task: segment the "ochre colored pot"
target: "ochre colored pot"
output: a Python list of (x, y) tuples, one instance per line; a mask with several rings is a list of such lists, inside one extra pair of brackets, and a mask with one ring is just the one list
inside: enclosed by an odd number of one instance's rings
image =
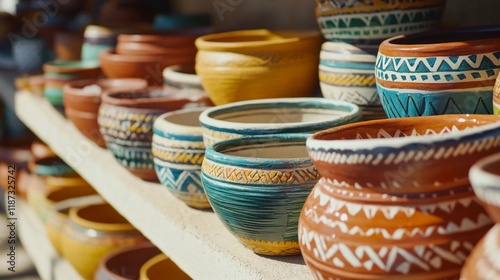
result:
[(85, 279), (92, 279), (98, 267), (101, 258), (108, 253), (118, 249), (135, 245), (146, 241), (144, 237), (114, 209), (108, 204), (97, 204), (93, 205), (71, 208), (69, 212), (69, 222), (65, 225), (61, 241), (63, 257), (67, 259), (80, 274)]
[(312, 96), (317, 88), (318, 82), (317, 71), (319, 60), (319, 55), (322, 39), (318, 33), (314, 32), (295, 33), (291, 32), (273, 32), (266, 30), (244, 30), (202, 36), (195, 41), (199, 51), (196, 58), (196, 71), (202, 82), (204, 88), (214, 103), (218, 105), (252, 99), (287, 97), (301, 97)]
[(448, 115), (371, 121), (337, 127), (314, 134), (307, 142), (309, 154), (322, 177), (307, 199), (299, 220), (299, 237), (302, 253), (306, 263), (317, 279), (456, 279), (459, 275), (463, 264), (473, 247), (492, 226), (492, 222), (473, 192), (468, 177), (469, 168), (477, 160), (490, 154), (500, 152), (500, 117), (489, 115)]
[(148, 261), (141, 267), (139, 280), (161, 280), (165, 279), (186, 280), (192, 279), (183, 271), (168, 257), (163, 254), (159, 254)]
[(65, 187), (47, 191), (41, 205), (38, 213), (43, 223), (45, 223), (47, 219), (47, 216), (49, 212), (51, 207), (56, 203), (62, 202), (62, 201), (70, 199), (75, 198), (92, 195), (96, 195), (97, 193), (94, 188), (88, 185), (82, 186), (75, 186)]
[(68, 119), (88, 138), (101, 147), (105, 147), (105, 143), (99, 131), (99, 127), (97, 121), (98, 112), (101, 101), (101, 95), (103, 92), (120, 90), (137, 90), (147, 88), (147, 81), (143, 79), (130, 78), (128, 79), (101, 79), (81, 80), (72, 82), (65, 85), (63, 89), (63, 93), (65, 112)]

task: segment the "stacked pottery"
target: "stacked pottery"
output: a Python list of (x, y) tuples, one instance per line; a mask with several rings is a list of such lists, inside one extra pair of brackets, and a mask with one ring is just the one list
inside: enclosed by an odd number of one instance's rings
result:
[(379, 43), (385, 39), (398, 35), (430, 30), (437, 26), (442, 16), (445, 5), (445, 0), (427, 0), (415, 2), (360, 1), (316, 0), (316, 15), (319, 26), (325, 38), (329, 41), (323, 44), (320, 61), (319, 74), (322, 93), (325, 98), (349, 101), (361, 106), (365, 120), (386, 118), (377, 93), (374, 74), (376, 56)]
[(446, 30), (395, 37), (384, 41), (380, 46), (376, 64), (376, 79), (378, 91), (385, 111), (390, 118), (447, 114), (489, 114), (493, 112), (492, 103), (495, 80), (500, 70), (500, 27), (474, 27), (464, 29)]
[(472, 166), (469, 175), (472, 185), (477, 196), (483, 203), (486, 209), (496, 224), (477, 245), (469, 257), (462, 271), (461, 280), (476, 279), (481, 280), (496, 279), (500, 279), (500, 154), (498, 153), (481, 160)]
[(147, 88), (147, 80), (130, 78), (128, 79), (94, 79), (80, 80), (68, 83), (63, 88), (63, 98), (66, 117), (75, 125), (80, 132), (99, 146), (105, 147), (105, 142), (100, 133), (97, 120), (98, 112), (101, 101), (101, 93), (106, 92), (120, 90), (137, 90)]
[(197, 106), (202, 107), (210, 104), (209, 99), (204, 95), (192, 95), (173, 88), (166, 90), (161, 87), (152, 87), (144, 90), (115, 92), (102, 95), (102, 103), (99, 110), (98, 121), (101, 133), (106, 143), (106, 147), (112, 152), (118, 162), (128, 169), (130, 172), (142, 179), (149, 181), (157, 181), (157, 176), (154, 169), (153, 155), (151, 151), (154, 121), (161, 115), (168, 112), (182, 109), (187, 106)]
[(204, 158), (205, 148), (203, 141), (203, 130), (198, 120), (200, 114), (207, 108), (195, 108), (191, 109), (179, 110), (162, 115), (154, 122), (154, 135), (152, 141), (152, 150), (156, 173), (161, 183), (173, 194), (188, 205), (195, 208), (210, 208), (210, 206), (200, 180), (201, 166)]
[(216, 106), (234, 102), (254, 99), (294, 97), (306, 97), (314, 95), (317, 87), (317, 69), (321, 37), (317, 32), (272, 32), (268, 30), (243, 30), (202, 36), (195, 41), (198, 51), (196, 58), (196, 72), (199, 76), (205, 89)]
[(307, 140), (309, 154), (322, 177), (306, 201), (299, 220), (299, 237), (302, 253), (306, 263), (317, 279), (456, 279), (459, 275), (464, 262), (476, 243), (492, 226), (491, 220), (474, 194), (468, 179), (469, 168), (476, 160), (500, 151), (500, 117), (491, 115), (447, 115), (380, 120), (336, 127), (313, 135)]

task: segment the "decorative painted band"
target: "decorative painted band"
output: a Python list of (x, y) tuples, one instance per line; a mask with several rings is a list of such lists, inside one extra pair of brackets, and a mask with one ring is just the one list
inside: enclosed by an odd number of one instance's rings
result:
[[(375, 67), (375, 61), (371, 62), (355, 61), (329, 60), (323, 59), (321, 60), (320, 61), (320, 66), (323, 66), (331, 68), (343, 69), (366, 70), (373, 71)], [(327, 69), (329, 68), (324, 68)]]
[(168, 131), (164, 129), (160, 128), (160, 129), (155, 126), (154, 125), (153, 130), (154, 134), (160, 137), (170, 140), (174, 140), (190, 142), (202, 142), (203, 140), (203, 136), (201, 135), (189, 135), (185, 133), (184, 132), (180, 134), (176, 133), (176, 131)]
[(385, 11), (397, 10), (401, 11), (402, 10), (411, 11), (415, 9), (443, 6), (447, 2), (444, 0), (418, 0), (420, 1), (397, 0), (367, 1), (356, 1), (334, 0), (316, 0), (317, 7), (316, 12), (317, 16), (325, 16), (339, 14), (373, 13)]
[(204, 192), (200, 178), (201, 172), (200, 170), (187, 170), (171, 168), (166, 168), (160, 165), (156, 164), (157, 160), (155, 158), (155, 169), (159, 179), (163, 185), (167, 187), (168, 189), (187, 194), (197, 194), (204, 195)]
[(357, 87), (361, 86), (366, 87), (371, 87), (375, 88), (376, 80), (373, 74), (343, 73), (334, 73), (325, 71), (320, 68), (319, 75), (320, 82), (321, 82), (333, 85), (342, 86), (350, 86)]
[(470, 89), (452, 91), (436, 92), (435, 93), (408, 89), (390, 89), (377, 85), (380, 99), (386, 113), (389, 118), (395, 118), (419, 116), (441, 115), (446, 114), (492, 114), (493, 110), (492, 103), (492, 95), (491, 90), (479, 90), (475, 91)]
[(168, 162), (180, 164), (199, 165), (201, 166), (202, 162), (203, 162), (205, 150), (197, 150), (175, 149), (163, 148), (156, 146), (158, 145), (153, 144), (152, 153), (154, 157)]

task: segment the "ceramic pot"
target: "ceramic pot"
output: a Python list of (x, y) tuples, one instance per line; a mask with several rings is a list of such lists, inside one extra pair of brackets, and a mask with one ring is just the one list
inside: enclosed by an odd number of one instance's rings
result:
[(497, 76), (497, 79), (494, 86), (493, 95), (494, 93), (493, 100), (493, 113), (496, 115), (500, 115), (500, 81)]
[(194, 63), (194, 56), (181, 56), (177, 57), (173, 56), (143, 55), (125, 55), (117, 54), (114, 49), (108, 49), (100, 53), (100, 60), (104, 74), (110, 78), (139, 78), (146, 79), (150, 85), (163, 85), (162, 72), (168, 66), (179, 64)]
[(80, 132), (99, 146), (105, 147), (105, 143), (99, 131), (99, 127), (97, 121), (98, 112), (101, 101), (101, 92), (121, 90), (137, 90), (147, 88), (147, 80), (130, 78), (128, 79), (99, 79), (81, 80), (68, 83), (63, 87), (63, 98), (66, 117), (77, 127)]
[(470, 170), (469, 177), (475, 193), (482, 202), (490, 215), (497, 225), (491, 229), (477, 245), (467, 260), (461, 274), (461, 280), (474, 279), (483, 280), (500, 278), (500, 208), (500, 153), (497, 153), (481, 160), (474, 164)]
[(353, 45), (341, 42), (327, 42), (322, 45), (322, 49), (320, 54), (319, 75), (321, 90), (324, 97), (328, 99), (347, 101), (355, 104), (359, 106), (363, 116), (363, 120), (370, 120), (387, 118), (379, 99), (378, 93), (375, 82), (375, 63), (378, 50), (378, 46), (364, 45)]
[(68, 221), (69, 217), (69, 211), (71, 207), (76, 207), (104, 203), (103, 198), (96, 194), (91, 195), (86, 195), (78, 197), (79, 196), (65, 199), (58, 202), (54, 202), (48, 207), (46, 215), (45, 228), (47, 236), (49, 240), (58, 254), (62, 255), (61, 239), (64, 226)]
[(45, 80), (44, 95), (51, 104), (57, 107), (63, 107), (63, 86), (67, 83), (75, 80), (82, 79), (97, 78), (102, 74), (98, 63), (77, 61), (54, 61), (46, 63), (43, 67)]
[(243, 30), (202, 36), (195, 41), (198, 51), (196, 58), (196, 72), (201, 79), (203, 86), (216, 106), (234, 102), (254, 99), (288, 97), (305, 97), (314, 95), (318, 81), (316, 74), (319, 60), (319, 52), (322, 40), (320, 35), (314, 32), (295, 33), (291, 32), (273, 32), (266, 30)]
[(98, 267), (100, 259), (107, 254), (118, 249), (132, 246), (147, 241), (139, 232), (108, 204), (94, 204), (94, 205), (75, 207), (71, 208), (69, 212), (69, 221), (65, 224), (61, 238), (62, 254), (84, 279), (92, 279)]
[(215, 144), (207, 148), (205, 160), (203, 161), (201, 179), (206, 193), (213, 210), (229, 231), (244, 245), (256, 253), (266, 255), (292, 255), (300, 253), (297, 237), (297, 226), (299, 214), (304, 202), (314, 185), (319, 180), (319, 175), (308, 156), (305, 146), (307, 135), (299, 134), (288, 134), (251, 137), (227, 140)]
[(78, 32), (59, 32), (55, 34), (54, 41), (54, 51), (56, 55), (56, 60), (67, 61), (75, 61), (80, 60), (82, 51), (81, 52), (83, 41), (83, 35)]
[(474, 162), (487, 155), (500, 151), (500, 117), (489, 115), (447, 115), (371, 121), (337, 127), (314, 134), (307, 140), (309, 154), (322, 177), (306, 201), (299, 220), (299, 240), (304, 260), (317, 279), (456, 279), (466, 258), (474, 246), (492, 226), (492, 222), (473, 192), (468, 179), (469, 169)]
[(197, 75), (195, 69), (194, 64), (185, 64), (183, 65), (178, 65), (170, 66), (164, 69), (163, 74), (164, 85), (167, 87), (172, 87), (182, 89), (195, 90), (204, 92), (200, 79)]
[(139, 280), (159, 280), (169, 278), (169, 279), (184, 280), (190, 280), (191, 278), (183, 271), (168, 257), (163, 254), (159, 254), (149, 260), (141, 267)]
[(161, 253), (159, 249), (150, 243), (146, 243), (122, 249), (116, 250), (106, 255), (102, 258), (97, 272), (94, 278), (96, 280), (124, 280), (128, 279), (132, 280), (139, 279), (140, 271), (141, 267), (150, 259)]
[(117, 41), (117, 36), (122, 33), (129, 31), (129, 30), (122, 28), (111, 28), (102, 26), (94, 25), (89, 25), (85, 28), (84, 35), (84, 41), (82, 45), (82, 49), (81, 58), (84, 61), (94, 61), (99, 62), (99, 54), (103, 51), (110, 48), (115, 48)]
[(492, 114), (492, 92), (496, 77), (500, 69), (498, 57), (500, 53), (500, 28), (496, 27), (486, 28), (472, 28), (437, 31), (397, 37), (386, 40), (380, 46), (376, 64), (376, 79), (378, 91), (385, 111), (390, 118), (447, 114)]
[(154, 30), (170, 30), (182, 28), (186, 28), (204, 26), (210, 26), (211, 22), (210, 15), (206, 14), (191, 14), (187, 15), (173, 14), (157, 14), (154, 19), (153, 26)]
[(116, 92), (102, 95), (101, 104), (98, 115), (98, 120), (100, 131), (104, 138), (107, 147), (113, 154), (119, 163), (126, 167), (129, 171), (140, 178), (150, 181), (157, 181), (157, 177), (154, 169), (153, 156), (151, 150), (151, 146), (153, 134), (153, 124), (157, 117), (164, 113), (181, 109), (187, 106), (202, 106), (210, 101), (206, 96), (198, 96), (188, 95), (176, 89), (165, 90), (160, 87), (153, 87), (146, 90)]
[(215, 107), (206, 110), (200, 116), (200, 122), (204, 129), (204, 142), (207, 147), (222, 140), (249, 136), (276, 134), (301, 133), (311, 133), (332, 127), (362, 120), (358, 106), (348, 102), (329, 100), (321, 98), (291, 98), (289, 99), (272, 99), (245, 101)]
[(152, 150), (156, 173), (160, 181), (171, 193), (191, 207), (198, 208), (211, 208), (206, 196), (200, 180), (201, 166), (204, 158), (205, 148), (203, 141), (203, 130), (199, 122), (199, 115), (207, 108), (195, 108), (193, 109), (179, 110), (161, 115), (155, 122), (153, 127), (154, 133), (152, 145)]
[(356, 44), (378, 44), (383, 40), (397, 35), (406, 34), (429, 30), (433, 29), (438, 26), (443, 14), (445, 8), (446, 0), (439, 0), (407, 1), (403, 2), (399, 1), (356, 1), (334, 0), (316, 0), (316, 17), (320, 28), (325, 38), (329, 41), (339, 41)]

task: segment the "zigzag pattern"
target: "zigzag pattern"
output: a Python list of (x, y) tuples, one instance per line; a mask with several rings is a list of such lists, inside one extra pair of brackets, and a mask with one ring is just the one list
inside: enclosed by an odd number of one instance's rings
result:
[(330, 84), (338, 86), (355, 86), (370, 87), (374, 87), (376, 83), (376, 79), (374, 75), (366, 74), (365, 75), (361, 74), (352, 74), (346, 73), (341, 74), (331, 73), (320, 71), (319, 74), (319, 78), (321, 82)]
[(297, 241), (265, 241), (250, 239), (248, 238), (238, 237), (241, 243), (242, 243), (253, 251), (258, 254), (274, 256), (280, 256), (295, 255), (300, 253), (299, 245)]
[(205, 146), (208, 147), (218, 142), (225, 140), (243, 137), (242, 135), (230, 133), (226, 133), (212, 130), (204, 127), (203, 132), (203, 137)]
[(209, 160), (205, 159), (202, 166), (202, 170), (206, 175), (220, 179), (240, 183), (263, 184), (297, 184), (319, 180), (320, 176), (313, 164), (309, 167), (301, 169), (281, 170), (263, 170), (239, 168), (231, 166), (217, 164)]
[(153, 156), (162, 160), (173, 163), (195, 165), (201, 165), (204, 159), (205, 150), (174, 150), (163, 147), (153, 144), (152, 150)]
[(381, 109), (378, 111), (382, 111), (381, 104), (378, 93), (376, 87), (363, 89), (356, 88), (352, 88), (338, 87), (320, 83), (322, 93), (325, 98), (335, 100), (340, 100), (350, 102), (358, 105), (365, 106), (376, 106)]
[(170, 168), (166, 168), (156, 164), (155, 166), (159, 180), (168, 188), (175, 191), (197, 195), (205, 195), (200, 178), (200, 171), (189, 171), (181, 170)]
[(352, 0), (348, 1), (342, 0), (317, 0), (317, 11), (324, 11), (330, 8), (329, 12), (333, 14), (340, 13), (350, 13), (371, 12), (373, 13), (383, 11), (398, 9), (406, 10), (411, 9), (430, 6), (443, 5), (445, 1), (423, 0), (414, 1), (416, 0)]

